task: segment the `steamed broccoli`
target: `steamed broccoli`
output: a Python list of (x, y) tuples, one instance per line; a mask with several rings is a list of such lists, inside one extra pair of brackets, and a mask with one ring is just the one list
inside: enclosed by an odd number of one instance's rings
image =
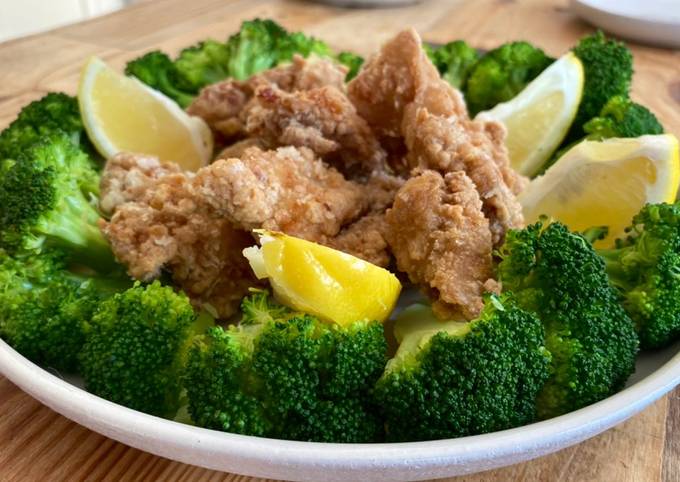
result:
[(352, 79), (357, 75), (361, 68), (364, 62), (364, 58), (352, 52), (344, 51), (338, 54), (337, 57), (338, 62), (348, 67), (349, 69), (345, 80), (348, 81)]
[(212, 322), (211, 317), (197, 317), (188, 298), (155, 281), (146, 287), (137, 283), (131, 288), (104, 301), (85, 327), (86, 340), (80, 355), (81, 369), (86, 388), (93, 393), (116, 403), (154, 415), (169, 417), (174, 416), (180, 406), (181, 376), (187, 351), (195, 335), (202, 334)]
[(489, 294), (480, 317), (470, 322), (442, 322), (435, 319), (425, 325), (422, 310), (417, 319), (417, 323), (407, 322), (407, 326), (397, 326), (394, 331), (400, 343), (397, 353), (389, 362), (375, 389), (376, 400), (384, 413), (388, 440), (399, 441), (430, 440), (484, 433), (510, 428), (532, 422), (536, 417), (536, 396), (548, 376), (549, 354), (543, 346), (543, 327), (535, 316), (518, 308), (510, 293), (499, 297)]
[(86, 134), (81, 118), (77, 101), (75, 98), (62, 93), (49, 93), (40, 99), (31, 103), (24, 107), (16, 119), (0, 135), (0, 159), (7, 158), (16, 159), (28, 148), (43, 136), (52, 134), (56, 131), (61, 131), (65, 133), (74, 145), (79, 147), (89, 154), (93, 154), (94, 150)]
[(611, 249), (597, 250), (606, 262), (607, 272), (613, 285), (619, 289), (623, 305), (635, 323), (639, 335), (641, 348), (655, 348), (664, 346), (680, 337), (680, 204), (662, 204), (646, 205), (634, 218), (627, 237), (617, 241), (615, 248)]
[(184, 80), (192, 93), (197, 93), (202, 87), (219, 81), (225, 78), (229, 75), (228, 68), (229, 54), (227, 46), (223, 43), (218, 42), (214, 40), (206, 40), (194, 46), (182, 50), (174, 63), (177, 70), (178, 76)]
[[(313, 54), (325, 57), (335, 57), (329, 46), (322, 41), (298, 32), (291, 33), (272, 20), (253, 19), (242, 23), (240, 30), (223, 43), (213, 40), (208, 40), (183, 50), (175, 61), (162, 52), (154, 51), (130, 62), (126, 68), (126, 74), (136, 77), (149, 86), (162, 92), (183, 107), (188, 106), (203, 86), (228, 78), (244, 80), (257, 73), (290, 60), (296, 53), (306, 57)], [(345, 54), (338, 58), (339, 61), (357, 69), (361, 62), (361, 57), (353, 58)]]
[(173, 62), (165, 53), (158, 51), (152, 51), (128, 63), (125, 70), (126, 75), (133, 76), (142, 82), (166, 95), (183, 107), (187, 107), (190, 104), (197, 92), (180, 74), (178, 68)]
[(0, 205), (4, 206), (0, 214), (0, 245), (13, 252), (38, 252), (49, 245), (59, 247), (84, 264), (103, 272), (111, 270), (115, 265), (113, 254), (97, 225), (99, 214), (93, 204), (93, 199), (99, 193), (99, 175), (92, 167), (88, 156), (72, 144), (69, 137), (62, 133), (56, 132), (37, 142), (15, 159), (0, 159)]
[(565, 145), (585, 135), (584, 124), (600, 113), (607, 102), (614, 96), (628, 97), (633, 73), (633, 64), (632, 55), (628, 48), (621, 42), (612, 39), (608, 39), (599, 31), (592, 35), (582, 38), (573, 51), (583, 64), (585, 77), (582, 98), (575, 118), (564, 142)]
[(505, 44), (487, 53), (473, 66), (467, 80), (465, 96), (470, 111), (473, 116), (481, 111), (489, 109), (501, 102), (509, 100), (523, 90), (525, 86), (553, 62), (542, 50), (525, 41), (518, 41)]
[(226, 329), (215, 327), (195, 343), (189, 354), (185, 379), (191, 417), (199, 426), (239, 433), (288, 439), (333, 442), (368, 442), (380, 439), (383, 426), (369, 400), (369, 391), (382, 372), (386, 359), (386, 345), (382, 326), (379, 322), (359, 321), (347, 327), (325, 324), (314, 317), (292, 311), (272, 301), (266, 292), (258, 292), (245, 299), (242, 304), (243, 318), (240, 324)]
[(538, 397), (538, 413), (541, 418), (548, 418), (572, 411), (601, 400), (621, 389), (634, 369), (638, 343), (633, 323), (619, 303), (614, 288), (609, 284), (604, 262), (595, 252), (589, 242), (580, 235), (570, 232), (563, 224), (538, 222), (521, 230), (509, 231), (500, 253), (499, 277), (504, 288), (514, 293), (520, 306), (537, 314), (543, 323), (546, 334), (546, 347), (552, 355), (551, 376)]
[(608, 138), (632, 138), (644, 135), (654, 135), (663, 133), (663, 127), (654, 114), (645, 107), (636, 103), (624, 96), (615, 96), (608, 100), (597, 117), (591, 119), (583, 125), (583, 129), (586, 134), (586, 139), (593, 140), (600, 140)]
[(480, 57), (479, 52), (470, 46), (463, 40), (457, 40), (435, 48), (426, 48), (428, 55), (441, 74), (442, 78), (457, 89), (464, 90), (466, 85), (469, 74)]
[(12, 258), (0, 250), (0, 335), (21, 354), (35, 362), (61, 371), (74, 372), (77, 368), (77, 356), (84, 342), (84, 322), (90, 318), (101, 301), (126, 287), (127, 281), (123, 277), (95, 278), (67, 271), (65, 260), (59, 252), (48, 251), (35, 256)]

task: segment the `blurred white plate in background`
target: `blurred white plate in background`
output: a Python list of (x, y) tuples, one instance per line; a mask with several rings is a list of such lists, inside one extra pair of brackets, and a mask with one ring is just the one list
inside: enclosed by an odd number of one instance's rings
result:
[(594, 25), (619, 36), (649, 44), (668, 47), (680, 47), (680, 0), (571, 0), (572, 11)]

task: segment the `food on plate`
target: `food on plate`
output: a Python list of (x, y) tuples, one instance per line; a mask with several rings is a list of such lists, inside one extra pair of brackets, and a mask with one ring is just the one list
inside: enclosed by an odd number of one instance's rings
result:
[(385, 321), (394, 309), (401, 287), (399, 280), (389, 271), (342, 252), (312, 242), (278, 233), (258, 230), (260, 247), (249, 247), (243, 252), (258, 279), (267, 279), (270, 283), (274, 294), (279, 301), (295, 310), (313, 315), (327, 322), (345, 326), (359, 320)]
[(174, 59), (156, 50), (128, 63), (125, 78), (95, 58), (86, 64), (77, 99), (54, 92), (27, 106), (0, 136), (0, 336), (27, 358), (45, 367), (81, 376), (88, 391), (127, 407), (202, 427), (241, 434), (305, 441), (355, 443), (438, 439), (497, 431), (564, 414), (604, 399), (623, 387), (634, 368), (638, 350), (666, 346), (680, 339), (680, 203), (674, 203), (680, 177), (677, 139), (664, 131), (654, 114), (630, 98), (631, 56), (625, 45), (596, 33), (556, 61), (527, 42), (511, 42), (483, 54), (461, 40), (427, 47), (412, 28), (398, 33), (365, 62), (354, 52), (337, 53), (324, 42), (299, 32), (292, 34), (272, 20), (250, 20), (225, 41), (206, 40), (181, 51)]
[(523, 229), (509, 232), (505, 243), (500, 252), (501, 261), (498, 267), (499, 280), (504, 289), (513, 293), (520, 307), (537, 315), (545, 328), (545, 347), (551, 355), (550, 376), (540, 391), (536, 400), (538, 417), (549, 418), (573, 411), (602, 399), (620, 390), (634, 370), (638, 344), (638, 339), (632, 322), (617, 299), (616, 290), (609, 284), (604, 262), (585, 239), (562, 224), (538, 222)]
[[(87, 133), (101, 155), (107, 158), (124, 151), (145, 153), (159, 156), (165, 160), (178, 163), (183, 169), (194, 171), (209, 162), (212, 155), (213, 143), (211, 132), (202, 119), (188, 115), (172, 101), (135, 79), (126, 77), (114, 71), (94, 56), (88, 62), (82, 72), (78, 95), (80, 110)], [(135, 109), (128, 109), (133, 104)]]
[(467, 79), (466, 88), (466, 98), (470, 112), (474, 115), (481, 111), (490, 109), (497, 104), (511, 99), (523, 90), (526, 85), (530, 82), (552, 63), (554, 59), (547, 56), (540, 48), (523, 41), (518, 41), (505, 44), (485, 54), (473, 67)]
[(439, 71), (442, 78), (455, 88), (464, 91), (469, 73), (482, 55), (478, 51), (462, 40), (457, 40), (435, 48), (425, 45), (424, 48), (429, 58)]
[(379, 441), (383, 438), (383, 422), (371, 398), (372, 387), (381, 374), (386, 360), (387, 347), (381, 323), (364, 319), (342, 325), (326, 323), (311, 315), (292, 310), (273, 301), (266, 292), (255, 292), (242, 301), (243, 318), (237, 326), (212, 328), (195, 342), (190, 350), (185, 376), (188, 402), (188, 411), (194, 421), (204, 427), (245, 434), (299, 440), (351, 443)]
[(177, 383), (183, 374), (187, 353), (193, 341), (192, 335), (203, 333), (214, 321), (209, 315), (197, 315), (186, 296), (174, 292), (171, 287), (161, 285), (157, 281), (145, 286), (138, 283), (125, 291), (116, 294), (101, 304), (94, 315), (85, 325), (86, 340), (79, 357), (81, 372), (87, 389), (99, 396), (128, 407), (158, 416), (173, 417), (180, 406), (181, 384)]
[(569, 52), (553, 63), (531, 82), (517, 95), (508, 101), (499, 104), (487, 111), (481, 112), (474, 118), (480, 120), (494, 120), (502, 122), (508, 130), (506, 141), (512, 168), (523, 175), (530, 176), (536, 175), (550, 157), (561, 144), (575, 117), (582, 96), (584, 75), (582, 64), (574, 54)]
[(519, 308), (512, 295), (489, 295), (478, 318), (468, 322), (435, 320), (428, 322), (426, 309), (403, 318), (405, 326), (399, 326), (401, 319), (397, 320), (398, 349), (376, 384), (376, 399), (384, 414), (388, 441), (428, 440), (463, 436), (500, 430), (525, 424), (535, 420), (537, 394), (548, 377), (551, 354), (544, 347), (544, 330), (540, 321), (532, 314)]
[(511, 169), (504, 144), (504, 127), (494, 122), (480, 122), (469, 120), (461, 94), (443, 81), (422, 48), (420, 38), (414, 30), (406, 30), (384, 45), (378, 55), (368, 61), (357, 76), (348, 86), (349, 97), (356, 106), (359, 114), (364, 117), (375, 131), (384, 136), (402, 138), (406, 148), (406, 154), (402, 161), (402, 172), (417, 168), (438, 170), (443, 172), (464, 171), (472, 179), (481, 197), (485, 214), (489, 219), (494, 243), (499, 244), (506, 229), (522, 225), (521, 208), (513, 193), (523, 183)]
[(676, 339), (680, 333), (680, 286), (676, 281), (680, 263), (680, 205), (667, 203), (652, 205), (648, 204), (633, 218), (631, 226), (626, 230), (626, 235), (616, 243), (615, 247), (596, 250), (605, 261), (607, 272), (611, 282), (619, 291), (623, 306), (635, 323), (642, 348), (656, 348), (666, 346)]
[(673, 202), (676, 198), (680, 176), (680, 159), (678, 141), (673, 135), (659, 135), (634, 138), (614, 138), (601, 141), (585, 141), (575, 145), (541, 176), (535, 179), (519, 197), (527, 222), (534, 222), (542, 215), (547, 215), (566, 224), (572, 229), (581, 231), (593, 226), (609, 226), (609, 236), (606, 241), (597, 241), (600, 246), (622, 236), (631, 219), (645, 204), (667, 202)]
[(445, 177), (435, 171), (428, 170), (411, 177), (398, 192), (392, 207), (385, 216), (386, 224), (385, 237), (396, 259), (398, 269), (408, 274), (410, 281), (425, 288), (434, 300), (433, 308), (444, 317), (461, 312), (469, 319), (477, 316), (482, 309), (484, 292), (499, 292), (499, 287), (493, 278), (493, 268), (492, 255), (493, 245), (489, 222), (482, 211), (482, 202), (472, 180), (462, 171), (449, 172)]

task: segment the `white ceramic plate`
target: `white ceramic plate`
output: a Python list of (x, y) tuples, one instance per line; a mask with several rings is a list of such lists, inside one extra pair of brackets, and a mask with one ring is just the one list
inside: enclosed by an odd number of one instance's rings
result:
[(680, 343), (665, 350), (640, 355), (635, 373), (625, 390), (603, 401), (575, 412), (550, 420), (496, 433), (455, 439), (425, 442), (390, 444), (327, 444), (276, 440), (230, 434), (185, 425), (144, 414), (115, 404), (88, 393), (77, 386), (78, 380), (66, 381), (33, 364), (0, 340), (0, 372), (28, 393), (59, 413), (91, 429), (131, 446), (168, 458), (213, 469), (255, 476), (300, 481), (394, 481), (430, 479), (476, 472), (508, 465), (538, 457), (579, 442), (612, 427), (636, 413), (680, 383)]
[(574, 12), (589, 22), (619, 36), (655, 45), (670, 47), (680, 47), (680, 1), (674, 0), (571, 0), (571, 7)]

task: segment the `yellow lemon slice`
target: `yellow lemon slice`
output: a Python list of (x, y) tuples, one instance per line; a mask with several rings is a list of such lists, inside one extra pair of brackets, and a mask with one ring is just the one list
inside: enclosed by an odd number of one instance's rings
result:
[(249, 261), (256, 276), (260, 279), (268, 278), (276, 298), (282, 303), (296, 310), (314, 315), (325, 321), (345, 326), (358, 320), (375, 320), (383, 322), (392, 312), (401, 290), (401, 284), (395, 275), (382, 268), (345, 253), (308, 241), (276, 232), (257, 230), (261, 246), (246, 248), (243, 253)]
[(625, 227), (629, 225), (633, 216), (647, 203), (673, 202), (676, 197), (680, 175), (680, 163), (677, 139), (671, 134), (621, 139), (616, 138), (603, 141), (583, 141), (572, 148), (541, 176), (533, 180), (519, 197), (527, 223), (534, 222), (543, 214), (562, 222), (572, 229), (580, 231), (593, 226), (609, 226), (608, 240), (598, 242), (602, 245), (611, 244), (612, 240), (622, 236)]
[(571, 52), (566, 54), (552, 64), (521, 91), (517, 96), (506, 102), (498, 104), (491, 110), (479, 113), (476, 118), (497, 120), (504, 123), (508, 131), (506, 142), (512, 167), (523, 175), (532, 176), (538, 172), (565, 137), (575, 117), (582, 95), (584, 78), (583, 67), (579, 59)]
[(165, 161), (174, 161), (187, 170), (194, 171), (208, 163), (212, 155), (213, 142), (210, 130), (202, 119), (190, 116), (170, 99), (133, 78), (122, 75), (110, 68), (98, 58), (92, 56), (82, 71), (78, 93), (78, 100), (85, 127), (90, 138), (99, 152), (107, 159), (118, 152), (125, 151), (154, 155)]

